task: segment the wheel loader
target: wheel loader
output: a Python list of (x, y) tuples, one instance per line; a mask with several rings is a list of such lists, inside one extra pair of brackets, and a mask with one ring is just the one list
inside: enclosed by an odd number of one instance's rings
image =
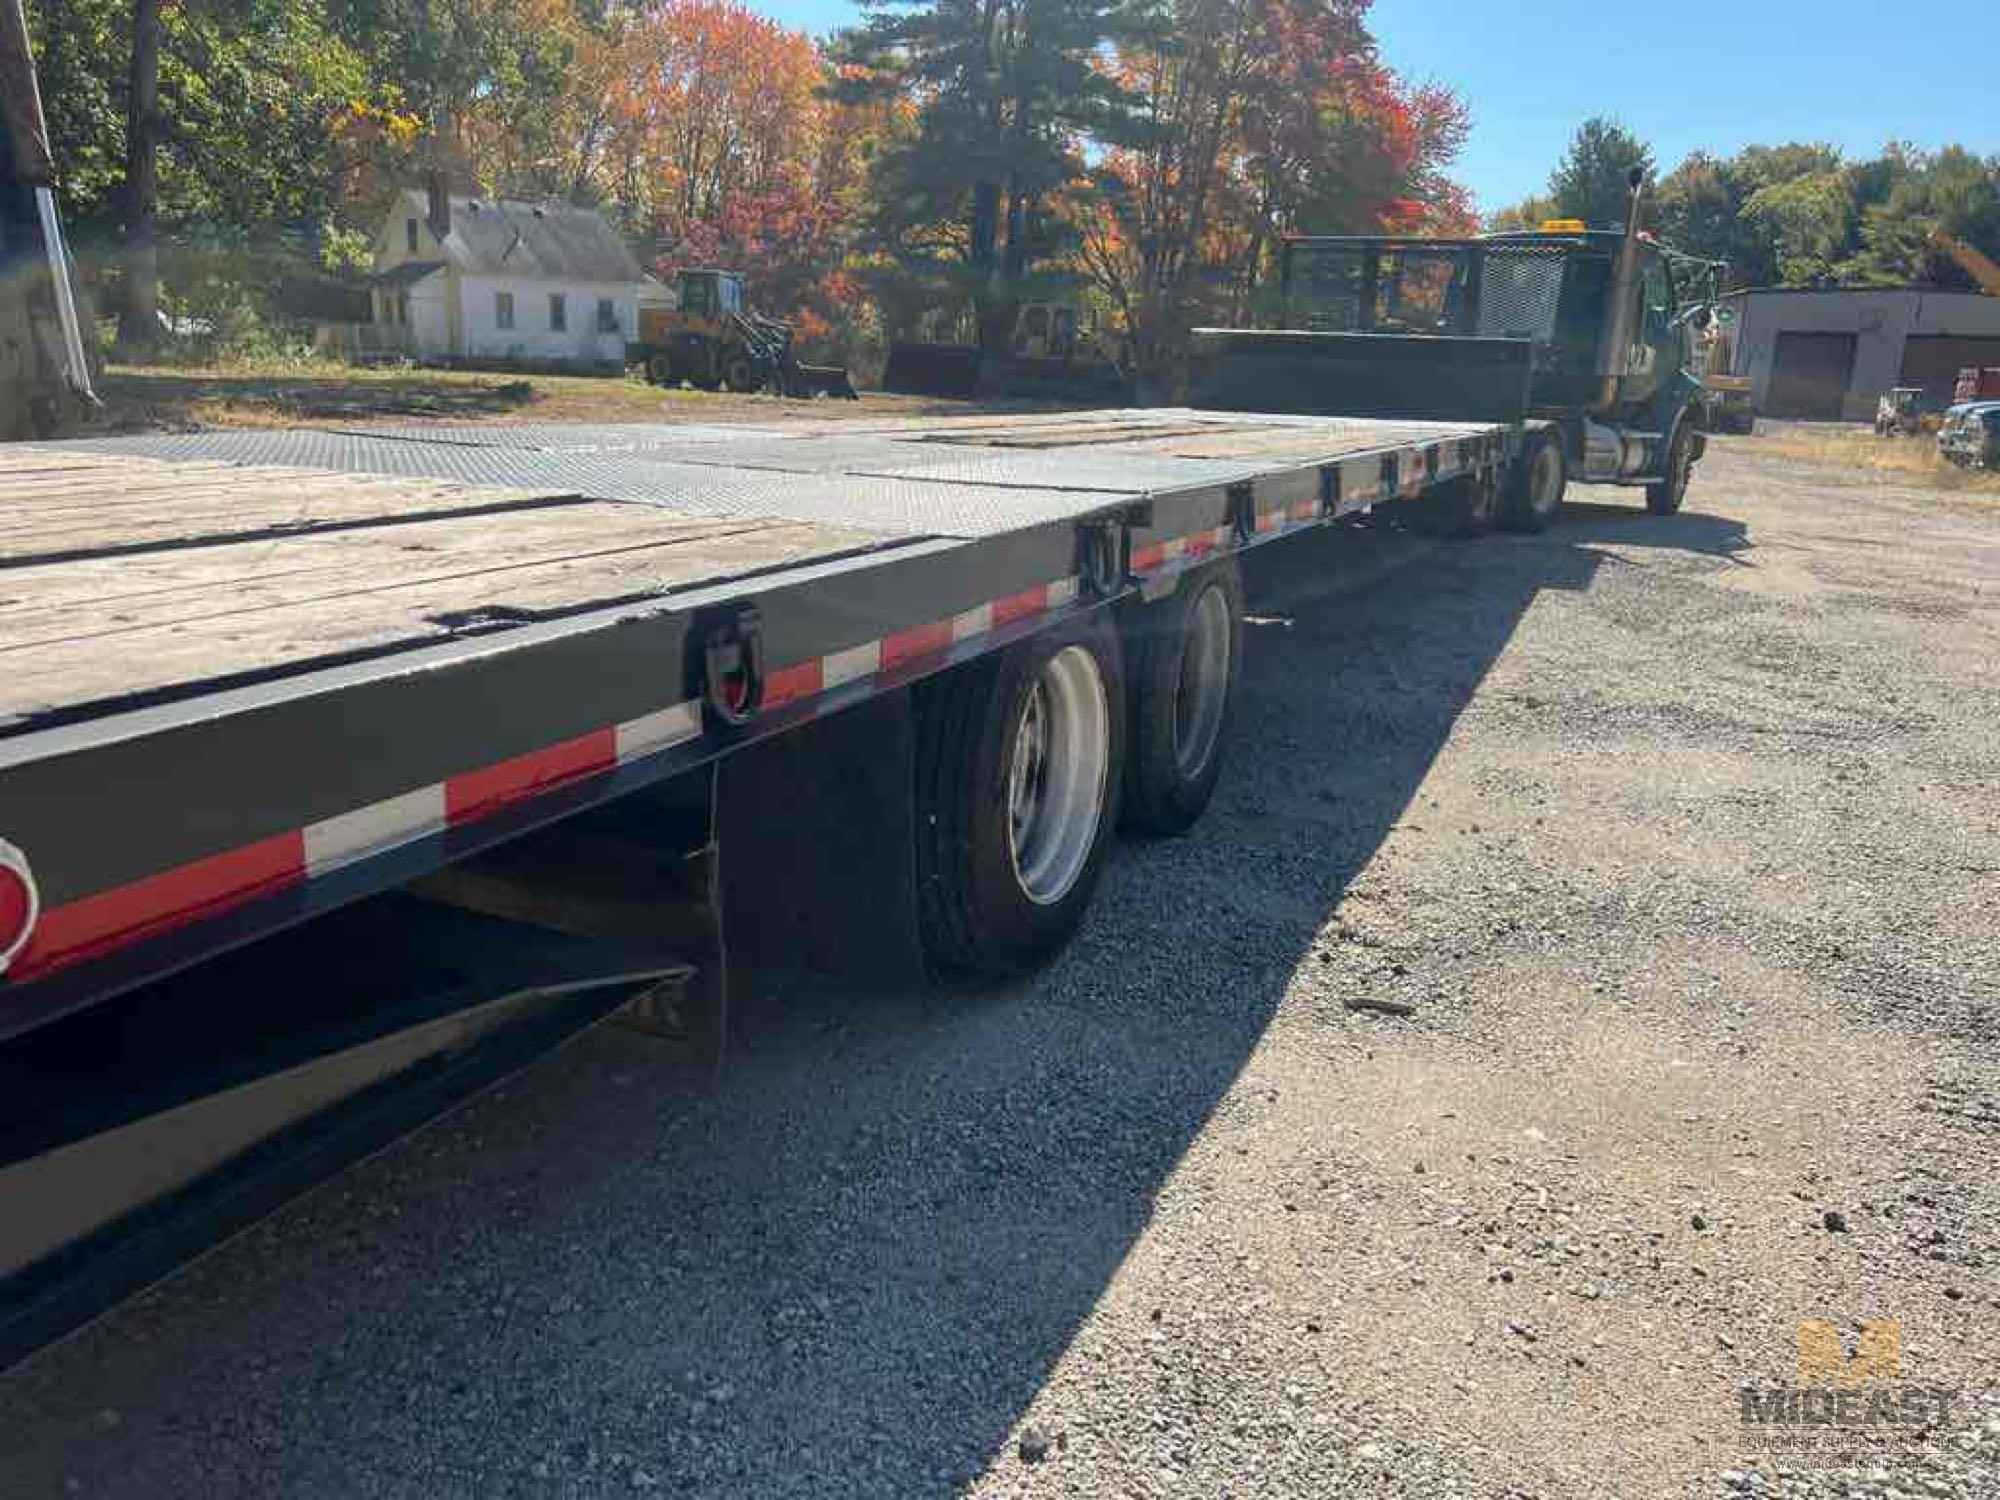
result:
[(670, 387), (686, 383), (708, 392), (725, 388), (740, 395), (771, 389), (784, 396), (807, 397), (818, 394), (854, 399), (857, 395), (846, 367), (809, 365), (799, 361), (794, 349), (794, 331), (791, 324), (760, 316), (746, 305), (744, 275), (726, 270), (696, 269), (679, 272), (672, 308), (641, 310), (638, 356), (651, 383)]
[(96, 407), (77, 294), (54, 197), (54, 169), (21, 0), (0, 0), (0, 441), (46, 437), (75, 426)]

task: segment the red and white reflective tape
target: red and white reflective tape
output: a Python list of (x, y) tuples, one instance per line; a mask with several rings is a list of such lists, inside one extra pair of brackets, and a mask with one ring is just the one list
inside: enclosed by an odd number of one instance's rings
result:
[(487, 766), (262, 840), (42, 911), (12, 967), (16, 977), (33, 976), (217, 913), (484, 817), (513, 804), (688, 742), (701, 733), (700, 707), (690, 701)]
[[(288, 831), (53, 907), (40, 909), (24, 856), (0, 841), (0, 916), (8, 889), (26, 890), (29, 915), (13, 941), (0, 929), (0, 969), (20, 978), (37, 976), (295, 886), (698, 738), (704, 726), (698, 702), (674, 705)], [(771, 709), (918, 661), (947, 656), (967, 642), (1068, 605), (1078, 596), (1078, 581), (1065, 577), (940, 620), (778, 670), (767, 680), (764, 706)], [(18, 870), (19, 887), (7, 878)]]
[(1078, 579), (1066, 576), (1048, 584), (981, 604), (973, 609), (881, 638), (772, 670), (766, 681), (762, 703), (765, 709), (784, 707), (913, 663), (945, 657), (965, 643), (1073, 603), (1078, 594)]

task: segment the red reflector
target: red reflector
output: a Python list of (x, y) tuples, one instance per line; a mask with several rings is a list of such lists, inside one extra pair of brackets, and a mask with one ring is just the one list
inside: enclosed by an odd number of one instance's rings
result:
[(10, 869), (0, 868), (0, 948), (7, 948), (21, 935), (29, 919), (33, 905), (26, 881), (16, 872)]
[(36, 893), (25, 863), (9, 846), (0, 842), (0, 969), (25, 942), (39, 912)]

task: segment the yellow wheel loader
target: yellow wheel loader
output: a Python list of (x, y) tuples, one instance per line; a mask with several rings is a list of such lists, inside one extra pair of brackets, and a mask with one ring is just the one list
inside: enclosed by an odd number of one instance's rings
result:
[(769, 389), (786, 396), (805, 397), (820, 394), (855, 399), (857, 394), (845, 367), (808, 365), (797, 360), (791, 324), (757, 315), (746, 306), (742, 274), (713, 269), (680, 271), (671, 308), (641, 310), (639, 347), (635, 350), (651, 383), (670, 387), (686, 383), (708, 391), (726, 388), (741, 395)]

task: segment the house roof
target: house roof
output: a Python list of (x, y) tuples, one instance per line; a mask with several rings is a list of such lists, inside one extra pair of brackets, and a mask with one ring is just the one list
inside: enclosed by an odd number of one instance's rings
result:
[[(605, 282), (637, 282), (642, 272), (627, 246), (597, 211), (580, 207), (453, 195), (450, 200), (451, 226), (442, 248), (449, 263), (468, 274), (566, 278)], [(428, 209), (426, 194), (411, 188), (399, 195), (400, 216), (426, 220)]]
[(379, 287), (393, 288), (413, 285), (445, 269), (445, 263), (440, 261), (410, 261), (369, 277), (370, 284)]

